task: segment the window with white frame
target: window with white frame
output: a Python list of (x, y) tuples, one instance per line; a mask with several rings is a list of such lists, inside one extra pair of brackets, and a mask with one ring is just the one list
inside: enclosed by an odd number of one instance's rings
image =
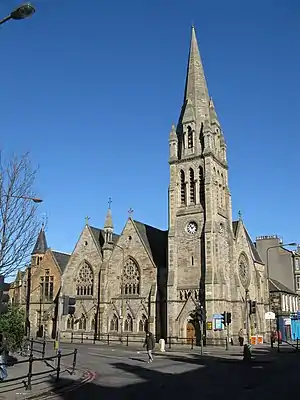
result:
[(300, 290), (300, 276), (296, 276), (296, 290)]
[(295, 270), (299, 271), (300, 269), (300, 258), (295, 258)]

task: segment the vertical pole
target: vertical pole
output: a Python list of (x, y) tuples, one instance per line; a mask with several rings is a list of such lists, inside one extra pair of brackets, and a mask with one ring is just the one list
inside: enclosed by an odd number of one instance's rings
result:
[(123, 274), (124, 270), (125, 257), (124, 250), (120, 245), (119, 247), (122, 252), (122, 261), (121, 280), (121, 342), (123, 342), (123, 338), (124, 320), (124, 272)]
[(227, 322), (226, 329), (227, 333), (226, 331), (227, 335), (226, 340), (227, 346), (227, 350), (229, 350), (229, 335), (230, 337), (229, 329), (229, 325)]
[(30, 263), (27, 269), (27, 283), (26, 302), (25, 323), (25, 333), (27, 338), (29, 339), (30, 337), (30, 322), (29, 318), (30, 312), (30, 302), (31, 284), (31, 265)]
[(201, 318), (200, 325), (200, 332), (201, 336), (200, 340), (201, 354), (202, 357), (203, 353), (203, 321)]
[(246, 327), (246, 336), (247, 344), (250, 344), (249, 324), (249, 318), (248, 301), (248, 296), (249, 292), (247, 288), (246, 290), (245, 301), (245, 309)]
[(77, 356), (77, 349), (74, 349), (73, 361), (72, 370), (72, 374), (74, 374), (76, 368)]

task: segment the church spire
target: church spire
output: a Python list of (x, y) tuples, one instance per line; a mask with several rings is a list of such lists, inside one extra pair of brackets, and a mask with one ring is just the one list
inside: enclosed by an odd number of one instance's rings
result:
[(187, 103), (189, 103), (193, 106), (195, 118), (198, 123), (203, 122), (203, 120), (209, 116), (209, 95), (202, 62), (197, 41), (196, 34), (194, 26), (192, 26), (189, 57), (187, 70), (185, 90), (184, 99), (184, 106), (186, 107)]
[(105, 244), (108, 245), (112, 244), (113, 242), (113, 229), (114, 229), (113, 225), (111, 209), (111, 205), (112, 201), (110, 197), (107, 204), (109, 205), (106, 217), (104, 226), (105, 238)]
[(40, 254), (45, 254), (48, 248), (47, 244), (46, 237), (44, 229), (44, 224), (42, 224), (42, 227), (40, 231), (35, 245), (33, 250), (31, 254), (33, 255)]

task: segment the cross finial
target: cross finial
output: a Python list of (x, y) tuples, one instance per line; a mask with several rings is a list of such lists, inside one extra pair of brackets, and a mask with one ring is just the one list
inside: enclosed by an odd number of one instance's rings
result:
[(85, 219), (86, 225), (90, 224), (89, 223), (90, 217), (86, 216)]
[(108, 208), (111, 209), (111, 206), (112, 200), (110, 196), (108, 199)]
[(134, 211), (131, 207), (128, 211), (129, 216), (131, 219), (131, 216)]
[(238, 214), (239, 220), (242, 220), (242, 214), (240, 210), (239, 209)]

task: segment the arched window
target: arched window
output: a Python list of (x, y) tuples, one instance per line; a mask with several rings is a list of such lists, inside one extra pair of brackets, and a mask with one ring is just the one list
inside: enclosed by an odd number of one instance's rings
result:
[(126, 262), (123, 269), (123, 278), (122, 276), (123, 284), (123, 294), (128, 295), (139, 295), (140, 293), (140, 272), (139, 268), (135, 262), (130, 257)]
[(71, 316), (70, 315), (67, 321), (67, 330), (74, 330), (74, 318)]
[(193, 132), (190, 126), (189, 125), (187, 129), (188, 131), (188, 148), (191, 149), (194, 147)]
[(116, 315), (114, 314), (110, 322), (110, 331), (114, 331), (117, 332), (118, 330), (118, 319)]
[(87, 321), (85, 316), (83, 314), (79, 320), (79, 328), (77, 329), (82, 330), (86, 330), (87, 325)]
[(77, 296), (92, 296), (93, 294), (94, 279), (94, 275), (91, 267), (86, 263), (80, 268), (78, 275), (76, 283), (76, 292)]
[(181, 205), (186, 205), (186, 187), (185, 178), (185, 174), (183, 170), (181, 170), (180, 173), (180, 191)]
[(128, 314), (125, 321), (124, 327), (124, 331), (127, 332), (133, 332), (133, 320), (131, 316), (131, 315)]
[(190, 202), (191, 204), (195, 204), (195, 182), (194, 171), (191, 167), (189, 171), (190, 185)]
[(199, 193), (200, 203), (204, 209), (205, 206), (205, 192), (204, 175), (204, 171), (202, 166), (200, 166), (199, 169)]
[(139, 322), (139, 332), (145, 332), (147, 328), (147, 319), (145, 315), (143, 314)]

